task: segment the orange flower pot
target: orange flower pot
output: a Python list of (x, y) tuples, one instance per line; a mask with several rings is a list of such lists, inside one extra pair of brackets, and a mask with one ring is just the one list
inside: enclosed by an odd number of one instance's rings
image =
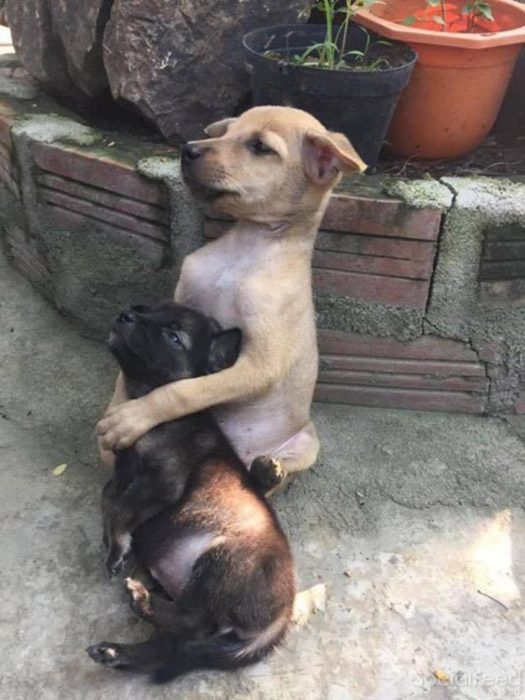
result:
[[(387, 139), (390, 149), (399, 155), (424, 159), (453, 158), (461, 156), (478, 146), (490, 131), (496, 119), (521, 47), (525, 40), (525, 6), (512, 0), (488, 0), (494, 16), (494, 22), (483, 19), (476, 22), (476, 32), (466, 32), (466, 19), (460, 13), (467, 0), (450, 0), (446, 2), (447, 18), (446, 31), (441, 31), (431, 17), (439, 12), (439, 8), (429, 8), (423, 0), (385, 0), (357, 13), (355, 22), (387, 38), (404, 42), (412, 47), (418, 54), (418, 59), (409, 84), (401, 96)], [(400, 23), (409, 15), (419, 19), (408, 27)]]

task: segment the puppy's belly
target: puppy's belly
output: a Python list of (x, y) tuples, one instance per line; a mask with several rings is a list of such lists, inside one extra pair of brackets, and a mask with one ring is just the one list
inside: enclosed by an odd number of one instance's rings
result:
[(176, 598), (181, 592), (191, 576), (194, 564), (202, 555), (212, 547), (220, 543), (222, 538), (214, 533), (206, 532), (199, 533), (189, 532), (176, 538), (162, 557), (150, 568), (150, 572), (172, 598)]
[(254, 458), (263, 455), (274, 456), (282, 446), (309, 424), (309, 411), (311, 398), (305, 396), (303, 401), (297, 403), (303, 410), (298, 411), (296, 406), (292, 407), (285, 402), (281, 401), (279, 396), (267, 396), (259, 400), (248, 402), (239, 402), (235, 404), (216, 407), (213, 411), (219, 425), (231, 443), (241, 460), (249, 467)]

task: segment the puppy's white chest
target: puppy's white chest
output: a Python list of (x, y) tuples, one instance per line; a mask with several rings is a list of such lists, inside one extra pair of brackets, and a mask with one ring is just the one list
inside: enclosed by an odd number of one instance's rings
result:
[(233, 290), (237, 284), (238, 276), (238, 270), (234, 270), (231, 266), (218, 270), (213, 286), (222, 293), (224, 293), (224, 290)]
[(197, 255), (192, 261), (191, 266), (183, 271), (177, 292), (177, 301), (199, 310), (207, 315), (216, 318), (223, 326), (239, 324), (237, 297), (242, 286), (242, 280), (245, 274), (245, 267), (239, 259), (232, 261), (231, 257), (219, 255)]

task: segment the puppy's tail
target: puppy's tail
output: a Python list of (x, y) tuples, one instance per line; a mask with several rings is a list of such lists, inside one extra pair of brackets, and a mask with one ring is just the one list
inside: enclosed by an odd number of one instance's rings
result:
[(165, 683), (191, 671), (200, 669), (233, 670), (256, 662), (271, 652), (281, 641), (285, 635), (288, 628), (291, 612), (287, 610), (262, 632), (247, 639), (242, 639), (234, 632), (230, 632), (198, 641), (180, 641), (173, 659), (165, 663), (152, 674), (152, 681), (157, 684)]

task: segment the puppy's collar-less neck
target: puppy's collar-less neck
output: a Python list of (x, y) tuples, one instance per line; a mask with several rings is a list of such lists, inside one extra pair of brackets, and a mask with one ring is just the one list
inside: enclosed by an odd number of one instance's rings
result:
[(251, 220), (238, 220), (236, 226), (237, 230), (249, 234), (256, 234), (259, 238), (263, 236), (274, 240), (292, 238), (302, 238), (309, 239), (314, 237), (317, 232), (322, 215), (321, 213), (316, 219), (312, 226), (312, 217), (310, 216), (305, 219), (295, 219), (271, 222), (262, 222)]
[(250, 220), (241, 220), (237, 222), (237, 229), (248, 233), (252, 233), (262, 236), (266, 235), (270, 238), (282, 238), (290, 226), (288, 222), (281, 221), (266, 223)]

